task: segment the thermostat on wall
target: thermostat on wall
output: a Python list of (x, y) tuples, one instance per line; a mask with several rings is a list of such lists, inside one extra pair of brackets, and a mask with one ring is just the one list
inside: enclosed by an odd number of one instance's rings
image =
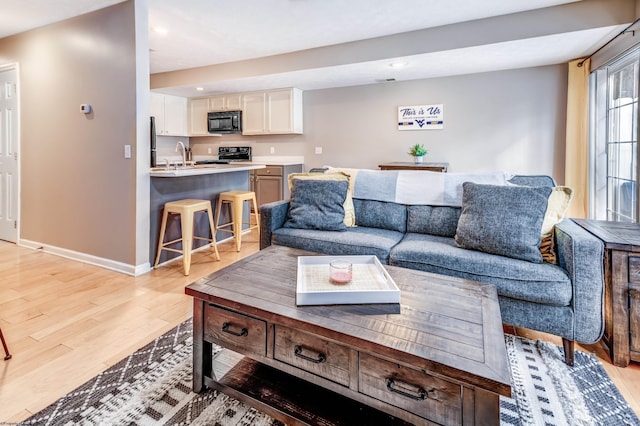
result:
[(92, 109), (90, 104), (81, 104), (80, 107), (80, 111), (86, 114), (90, 113)]

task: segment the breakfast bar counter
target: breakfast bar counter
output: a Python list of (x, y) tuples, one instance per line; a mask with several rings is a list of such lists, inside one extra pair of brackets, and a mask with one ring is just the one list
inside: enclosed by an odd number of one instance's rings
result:
[(233, 172), (248, 171), (256, 169), (265, 168), (264, 164), (252, 162), (248, 162), (244, 163), (222, 164), (214, 164), (198, 165), (184, 168), (164, 167), (155, 167), (150, 169), (150, 177), (176, 177), (193, 176)]
[[(178, 169), (161, 167), (151, 168), (150, 173), (150, 258), (154, 262), (156, 255), (162, 214), (165, 203), (183, 199), (195, 199), (210, 200), (215, 210), (219, 193), (234, 190), (250, 190), (250, 174), (251, 170), (266, 168), (264, 164), (251, 163), (237, 164), (232, 164), (199, 165), (195, 167)], [(165, 241), (170, 241), (180, 238), (180, 219), (170, 217), (166, 228)], [(194, 217), (194, 226), (196, 235), (204, 235), (209, 232), (208, 219), (205, 214)], [(160, 264), (181, 255), (167, 251), (163, 251), (160, 260)], [(221, 223), (227, 223), (229, 218), (225, 208), (221, 215)], [(216, 236), (218, 241), (229, 236), (226, 232)], [(196, 246), (206, 244), (206, 242), (196, 240)]]

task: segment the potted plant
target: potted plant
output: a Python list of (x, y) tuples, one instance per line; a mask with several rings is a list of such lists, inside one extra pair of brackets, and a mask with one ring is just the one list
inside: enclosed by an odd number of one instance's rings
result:
[(415, 163), (421, 163), (423, 162), (423, 158), (428, 152), (424, 147), (422, 144), (414, 144), (410, 149), (408, 153), (414, 157)]

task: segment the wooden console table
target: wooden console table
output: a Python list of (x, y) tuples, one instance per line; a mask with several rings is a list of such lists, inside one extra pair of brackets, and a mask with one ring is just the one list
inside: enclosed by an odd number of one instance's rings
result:
[(603, 241), (605, 246), (605, 329), (603, 340), (609, 349), (611, 360), (615, 366), (626, 367), (631, 360), (640, 362), (640, 224), (579, 219), (572, 219), (578, 224)]
[(381, 164), (378, 167), (382, 170), (422, 170), (440, 172), (447, 172), (448, 167), (450, 163), (423, 162), (425, 163), (405, 162), (393, 162), (389, 163)]

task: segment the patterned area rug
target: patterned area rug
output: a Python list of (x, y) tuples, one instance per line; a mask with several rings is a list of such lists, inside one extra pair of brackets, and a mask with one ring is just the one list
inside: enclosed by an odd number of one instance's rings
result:
[[(186, 321), (25, 421), (23, 425), (166, 425), (282, 426), (280, 422), (213, 389), (198, 395), (191, 391), (192, 321)], [(504, 335), (512, 373), (512, 398), (501, 397), (501, 425), (633, 425), (640, 426), (640, 422), (612, 382), (594, 355), (576, 351), (574, 368), (567, 368), (563, 361), (562, 349), (555, 345)]]

